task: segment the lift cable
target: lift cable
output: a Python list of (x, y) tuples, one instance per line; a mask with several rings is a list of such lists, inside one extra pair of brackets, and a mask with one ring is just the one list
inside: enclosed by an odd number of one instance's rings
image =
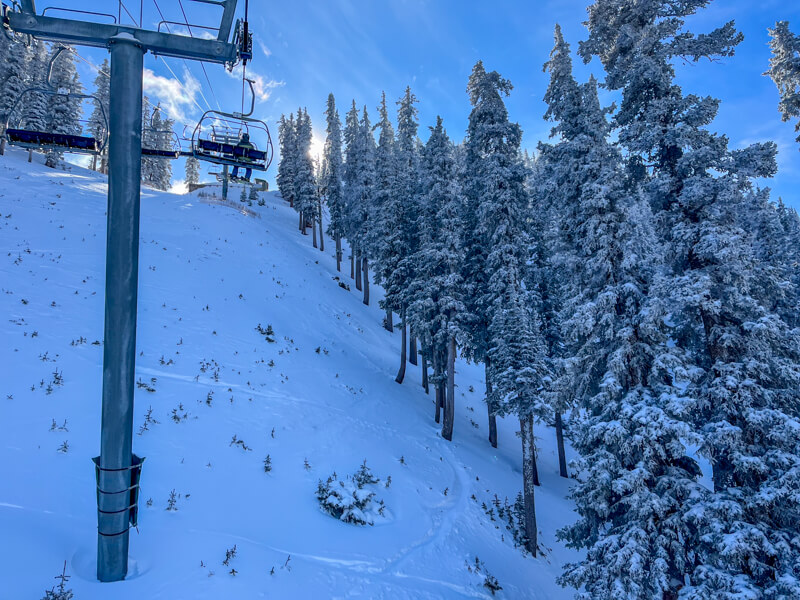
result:
[[(168, 33), (171, 33), (171, 31), (157, 0), (152, 0), (161, 18), (164, 23)], [(200, 88), (199, 92), (208, 109), (211, 109), (211, 105), (206, 98), (201, 89)], [(173, 70), (169, 66), (163, 56), (161, 58), (166, 66), (176, 79), (178, 79)], [(187, 71), (191, 73), (188, 64), (185, 59), (182, 59), (183, 62)], [(193, 101), (202, 112), (204, 110), (193, 98)]]
[[(204, 61), (200, 61), (201, 68), (203, 72), (212, 94), (212, 96), (219, 110), (221, 110), (221, 107), (210, 79), (206, 70), (205, 63)], [(184, 21), (187, 27), (190, 37), (194, 37), (191, 27), (189, 23), (185, 9), (182, 0), (178, 0), (179, 5), (182, 13)]]

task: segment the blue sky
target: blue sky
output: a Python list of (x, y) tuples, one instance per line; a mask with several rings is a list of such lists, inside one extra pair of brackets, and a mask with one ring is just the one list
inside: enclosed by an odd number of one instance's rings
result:
[[(470, 70), (478, 59), (513, 82), (515, 88), (507, 102), (511, 118), (523, 126), (523, 145), (531, 150), (548, 135), (550, 125), (542, 120), (545, 107), (541, 99), (548, 83), (542, 68), (552, 46), (552, 28), (559, 22), (574, 51), (587, 32), (583, 26), (588, 0), (460, 0), (296, 0), (289, 2), (250, 0), (250, 22), (256, 38), (254, 60), (248, 72), (255, 75), (260, 86), (256, 114), (272, 126), (280, 115), (307, 106), (313, 121), (317, 147), (324, 138), (324, 109), (328, 92), (334, 92), (342, 117), (354, 98), (359, 106), (366, 104), (374, 118), (382, 90), (390, 100), (399, 98), (408, 84), (418, 97), (422, 139), (440, 113), (452, 139), (463, 139), (470, 108), (465, 89)], [(782, 123), (777, 108), (777, 92), (771, 81), (762, 75), (769, 63), (768, 28), (778, 19), (789, 20), (793, 30), (800, 33), (800, 4), (783, 0), (717, 0), (690, 21), (694, 31), (707, 31), (733, 18), (745, 37), (735, 57), (719, 62), (678, 65), (679, 81), (687, 92), (715, 95), (723, 100), (714, 129), (727, 135), (735, 148), (756, 141), (774, 140), (779, 146), (779, 175), (765, 184), (791, 204), (800, 209), (800, 146), (794, 140), (793, 123)], [(184, 82), (178, 86), (163, 60), (145, 58), (147, 93), (170, 104), (176, 116), (191, 125), (207, 102), (234, 110), (240, 103), (240, 85), (218, 65), (206, 66), (211, 86), (198, 65), (175, 60), (165, 61)], [(213, 15), (189, 0), (182, 0), (190, 21), (215, 25)], [(602, 70), (596, 60), (588, 66), (575, 58), (576, 76), (583, 81), (592, 73), (602, 80)], [(178, 0), (157, 0), (167, 20), (183, 20)], [(144, 26), (159, 21), (153, 0), (143, 0)], [(102, 60), (103, 51), (84, 49), (79, 52), (94, 62)], [(58, 5), (85, 8), (94, 4), (85, 0), (71, 0)], [(126, 7), (138, 18), (139, 1), (125, 0)], [(95, 76), (85, 64), (81, 67), (84, 80), (90, 82)], [(609, 104), (615, 98), (606, 92), (602, 99)], [(176, 179), (181, 178), (183, 168), (176, 164)], [(275, 165), (267, 177), (274, 182)], [(243, 13), (244, 1), (240, 0), (239, 13)]]

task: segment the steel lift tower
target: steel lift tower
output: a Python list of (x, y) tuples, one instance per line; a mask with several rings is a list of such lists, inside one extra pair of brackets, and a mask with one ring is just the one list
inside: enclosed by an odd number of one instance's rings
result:
[(236, 24), (233, 43), (228, 41), (232, 31), (237, 0), (193, 0), (220, 7), (222, 14), (216, 39), (194, 38), (160, 31), (161, 22), (157, 31), (116, 23), (99, 23), (49, 16), (46, 8), (38, 15), (34, 0), (19, 0), (16, 10), (3, 5), (3, 26), (15, 32), (54, 42), (108, 48), (111, 56), (106, 271), (102, 415), (100, 455), (96, 460), (98, 516), (97, 576), (100, 581), (109, 582), (123, 580), (127, 574), (130, 525), (136, 525), (139, 479), (141, 460), (132, 453), (133, 403), (134, 399), (138, 270), (143, 72), (143, 56), (148, 51), (155, 55), (223, 64), (231, 67), (239, 60), (248, 61), (252, 56), (251, 38), (245, 20)]

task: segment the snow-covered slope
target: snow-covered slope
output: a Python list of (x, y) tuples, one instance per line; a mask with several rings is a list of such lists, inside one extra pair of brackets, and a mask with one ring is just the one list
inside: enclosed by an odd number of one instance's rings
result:
[[(487, 598), (483, 570), (497, 577), (503, 598), (569, 598), (573, 594), (554, 583), (563, 562), (577, 557), (555, 541), (555, 530), (573, 518), (566, 496), (570, 483), (558, 477), (552, 430), (539, 428), (541, 487), (537, 489), (537, 511), (545, 557), (523, 557), (500, 521), (491, 521), (483, 509), (495, 496), (513, 501), (521, 486), (518, 424), (511, 418), (500, 423), (500, 449), (489, 447), (480, 366), (459, 363), (454, 443), (443, 441), (433, 420), (433, 399), (419, 386), (420, 370), (410, 365), (404, 385), (394, 383), (400, 334), (383, 331), (375, 287), (372, 307), (364, 307), (358, 292), (340, 288), (331, 252), (320, 253), (296, 229), (296, 214), (272, 193), (254, 217), (191, 197), (144, 191), (142, 199), (137, 377), (134, 452), (145, 457), (139, 530), (131, 533), (131, 573), (125, 582), (104, 585), (95, 581), (96, 507), (93, 457), (98, 453), (101, 391), (106, 189), (105, 178), (75, 166), (68, 173), (25, 162), (26, 155), (13, 149), (0, 159), (0, 370), (0, 599), (40, 598), (66, 563), (75, 599), (292, 598)], [(381, 481), (374, 487), (387, 506), (384, 519), (366, 527), (345, 524), (322, 512), (315, 497), (318, 479), (354, 473), (364, 460)], [(177, 496), (177, 511), (166, 510), (172, 489)], [(274, 470), (265, 474), (262, 462), (269, 453)], [(274, 343), (256, 330), (273, 327)], [(226, 551), (236, 546), (236, 556), (224, 567)], [(149, 410), (155, 422), (140, 431)], [(476, 557), (486, 566), (476, 574)]]

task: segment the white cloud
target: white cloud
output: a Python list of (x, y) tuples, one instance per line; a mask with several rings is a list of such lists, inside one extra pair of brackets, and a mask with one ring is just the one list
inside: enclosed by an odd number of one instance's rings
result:
[(184, 68), (183, 77), (183, 83), (171, 77), (163, 77), (156, 74), (151, 69), (144, 69), (144, 90), (151, 98), (154, 103), (160, 102), (169, 117), (181, 123), (186, 123), (192, 121), (190, 114), (192, 110), (192, 105), (197, 105), (197, 98), (201, 88), (199, 81), (192, 76), (188, 69)]

